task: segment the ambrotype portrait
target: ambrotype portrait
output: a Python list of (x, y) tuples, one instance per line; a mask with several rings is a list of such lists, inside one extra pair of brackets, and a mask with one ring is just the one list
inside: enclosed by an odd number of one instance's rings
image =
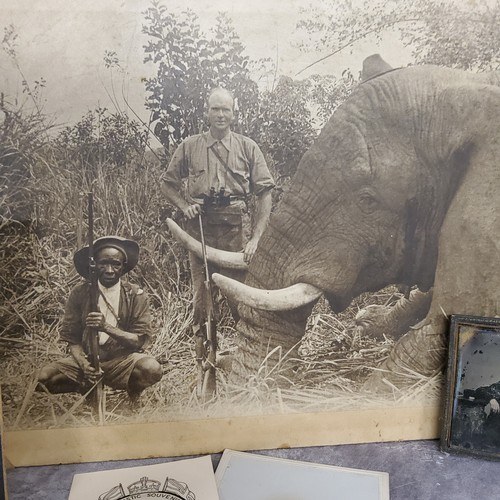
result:
[(356, 2), (287, 0), (244, 4), (235, 0), (151, 2), (145, 0), (66, 2), (1, 2), (3, 26), (0, 158), (2, 186), (0, 230), (2, 238), (1, 372), (8, 458), (15, 464), (91, 460), (328, 443), (437, 437), (448, 315), (458, 313), (494, 316), (499, 313), (500, 269), (497, 264), (499, 224), (498, 167), (499, 84), (496, 18), (488, 5), (453, 4), (453, 23), (446, 2)]
[(442, 437), (442, 446), (446, 451), (469, 454), (500, 459), (500, 370), (498, 366), (500, 351), (500, 319), (453, 315), (451, 319), (447, 390)]

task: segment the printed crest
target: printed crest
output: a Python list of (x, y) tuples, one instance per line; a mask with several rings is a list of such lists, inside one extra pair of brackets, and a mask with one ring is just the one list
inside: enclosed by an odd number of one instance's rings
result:
[(131, 484), (127, 488), (129, 493), (126, 493), (121, 483), (99, 496), (98, 500), (123, 500), (127, 499), (132, 500), (149, 499), (153, 498), (171, 500), (196, 500), (195, 494), (190, 491), (186, 483), (180, 482), (172, 478), (167, 477), (162, 488), (160, 481), (146, 477), (142, 477), (137, 481)]

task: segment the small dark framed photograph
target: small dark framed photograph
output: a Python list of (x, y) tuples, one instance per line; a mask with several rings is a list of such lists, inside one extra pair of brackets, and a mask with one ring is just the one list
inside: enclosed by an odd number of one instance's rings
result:
[(441, 448), (446, 452), (472, 455), (492, 459), (500, 460), (500, 318), (454, 315), (451, 316), (446, 393), (441, 441)]

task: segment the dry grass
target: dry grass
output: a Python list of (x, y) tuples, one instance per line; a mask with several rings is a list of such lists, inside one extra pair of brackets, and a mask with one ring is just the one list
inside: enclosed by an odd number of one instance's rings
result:
[[(210, 404), (202, 404), (195, 395), (196, 373), (194, 348), (190, 332), (192, 310), (186, 254), (168, 235), (164, 221), (173, 211), (163, 203), (158, 184), (161, 168), (154, 158), (143, 161), (143, 154), (132, 155), (126, 165), (118, 166), (109, 162), (87, 163), (79, 156), (49, 142), (45, 134), (38, 133), (42, 123), (19, 114), (10, 129), (4, 126), (0, 138), (0, 175), (4, 189), (0, 198), (0, 235), (3, 241), (0, 256), (0, 352), (2, 356), (0, 370), (6, 426), (11, 429), (96, 425), (96, 416), (80, 395), (55, 395), (34, 391), (37, 372), (43, 365), (64, 355), (64, 346), (59, 343), (58, 335), (65, 299), (79, 278), (73, 268), (72, 255), (86, 240), (85, 194), (93, 185), (96, 236), (117, 234), (135, 239), (141, 246), (141, 261), (129, 278), (144, 287), (150, 295), (156, 335), (149, 351), (164, 363), (164, 376), (160, 383), (144, 392), (138, 407), (131, 408), (127, 397), (121, 392), (106, 391), (106, 423), (157, 421), (221, 416), (316, 411), (418, 402), (436, 396), (440, 383), (439, 376), (424, 380), (415, 377), (413, 390), (403, 392), (396, 391), (387, 399), (360, 393), (361, 381), (385, 359), (392, 345), (392, 340), (376, 341), (355, 336), (353, 321), (356, 312), (367, 303), (388, 303), (398, 298), (393, 289), (362, 297), (342, 315), (334, 316), (323, 301), (317, 305), (309, 321), (307, 333), (300, 347), (297, 373), (286, 390), (276, 388), (276, 372), (265, 367), (243, 387), (229, 386), (224, 371), (218, 370), (219, 398)], [(219, 330), (221, 350), (234, 348), (234, 329), (228, 311), (224, 308)]]

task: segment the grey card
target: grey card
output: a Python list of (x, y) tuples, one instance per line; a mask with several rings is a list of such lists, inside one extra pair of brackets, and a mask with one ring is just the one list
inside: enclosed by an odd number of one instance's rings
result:
[(389, 473), (347, 468), (271, 457), (229, 450), (225, 450), (216, 472), (216, 478), (220, 500), (308, 500), (312, 498), (316, 500), (389, 500)]

